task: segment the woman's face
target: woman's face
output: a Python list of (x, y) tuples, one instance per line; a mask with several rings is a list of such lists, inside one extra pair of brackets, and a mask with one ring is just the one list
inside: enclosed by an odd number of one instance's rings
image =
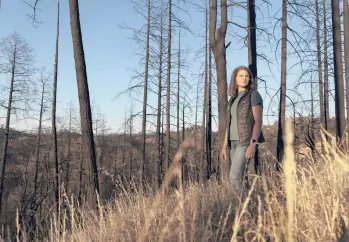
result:
[(235, 78), (237, 86), (240, 89), (245, 89), (249, 84), (250, 77), (248, 72), (245, 70), (239, 70), (237, 73), (236, 80)]

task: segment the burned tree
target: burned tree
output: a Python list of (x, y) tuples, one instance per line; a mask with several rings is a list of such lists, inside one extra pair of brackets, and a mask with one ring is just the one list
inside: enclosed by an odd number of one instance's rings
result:
[(11, 115), (15, 112), (23, 109), (23, 105), (29, 104), (26, 100), (30, 86), (30, 77), (33, 72), (32, 65), (32, 50), (26, 41), (16, 32), (4, 38), (0, 41), (0, 52), (2, 56), (1, 62), (1, 71), (6, 74), (10, 78), (8, 90), (8, 101), (5, 107), (7, 111), (5, 128), (4, 133), (5, 134), (2, 152), (1, 167), (0, 190), (0, 215), (2, 211), (2, 203), (4, 191), (4, 187), (8, 149), (8, 143), (9, 139)]
[[(217, 81), (218, 95), (220, 97), (218, 101), (218, 113), (219, 125), (218, 123), (219, 132), (218, 137), (225, 137), (226, 127), (226, 120), (227, 90), (227, 81), (226, 58), (226, 53), (225, 40), (227, 29), (227, 0), (220, 0), (220, 25), (217, 29), (217, 0), (212, 0), (210, 7), (210, 18), (209, 37), (209, 41), (211, 49), (214, 55), (216, 66)], [(224, 177), (227, 173), (229, 166), (229, 162), (223, 162), (225, 163), (219, 164), (219, 168), (218, 172)], [(222, 138), (219, 142), (219, 147), (222, 147)]]
[(97, 164), (95, 150), (94, 137), (93, 139), (92, 120), (89, 91), (88, 80), (86, 70), (85, 57), (82, 39), (82, 35), (81, 31), (79, 11), (78, 0), (69, 0), (70, 13), (71, 29), (73, 45), (75, 64), (77, 82), (79, 99), (80, 109), (81, 128), (82, 132), (84, 147), (84, 152), (86, 155), (85, 159), (88, 161), (91, 166), (93, 178), (93, 185), (94, 185), (92, 194), (99, 193), (99, 184)]

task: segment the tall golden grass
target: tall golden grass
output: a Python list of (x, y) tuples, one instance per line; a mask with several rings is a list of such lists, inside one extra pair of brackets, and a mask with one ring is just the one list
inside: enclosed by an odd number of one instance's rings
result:
[[(249, 176), (249, 187), (243, 199), (236, 195), (228, 182), (209, 181), (204, 184), (181, 184), (181, 178), (180, 159), (185, 149), (193, 145), (189, 139), (183, 143), (175, 158), (171, 168), (159, 193), (129, 192), (124, 188), (115, 201), (103, 206), (100, 202), (98, 212), (85, 207), (77, 207), (71, 198), (63, 199), (68, 208), (62, 211), (62, 220), (59, 225), (54, 218), (51, 222), (51, 229), (46, 238), (39, 239), (49, 241), (244, 241), (337, 241), (339, 237), (343, 235), (342, 228), (348, 224), (348, 212), (349, 206), (347, 201), (349, 164), (347, 156), (323, 139), (325, 150), (324, 154), (319, 153), (317, 159), (313, 160), (311, 156), (300, 164), (295, 161), (291, 126), (288, 122), (285, 140), (285, 158), (281, 172), (275, 173), (271, 176)], [(17, 239), (25, 241), (25, 229), (17, 226)], [(177, 179), (177, 188), (168, 189), (171, 179)]]

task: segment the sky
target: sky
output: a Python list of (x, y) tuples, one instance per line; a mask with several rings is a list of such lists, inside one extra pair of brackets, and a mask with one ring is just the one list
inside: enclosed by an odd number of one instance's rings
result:
[[(140, 57), (136, 55), (139, 48), (136, 42), (131, 40), (132, 32), (120, 28), (119, 25), (124, 23), (133, 28), (138, 29), (145, 24), (145, 20), (136, 11), (131, 1), (127, 0), (84, 0), (79, 2), (81, 24), (90, 95), (94, 109), (98, 109), (106, 118), (108, 126), (115, 131), (119, 131), (124, 120), (125, 114), (133, 103), (135, 112), (141, 111), (141, 103), (132, 101), (128, 95), (122, 95), (115, 99), (116, 95), (125, 90), (132, 84), (130, 81), (133, 75), (132, 68), (142, 71), (144, 67), (140, 64)], [(34, 48), (35, 62), (36, 67), (46, 67), (47, 71), (52, 71), (55, 51), (57, 9), (55, 0), (42, 0), (37, 18), (41, 23), (34, 27), (31, 20), (27, 15), (32, 13), (30, 8), (20, 0), (2, 0), (0, 15), (0, 37), (5, 37), (16, 31)], [(57, 104), (58, 114), (63, 116), (68, 103), (72, 102), (78, 107), (76, 76), (72, 45), (68, 0), (60, 1), (60, 29)], [(184, 33), (182, 40), (182, 46), (192, 50), (186, 55), (191, 61), (196, 54), (195, 47), (204, 45), (204, 39), (198, 33), (203, 34), (203, 14), (189, 6), (190, 18), (184, 14), (178, 13), (181, 18), (186, 20), (193, 33)], [(239, 65), (247, 65), (247, 50), (240, 41), (236, 41), (229, 33), (226, 40), (234, 42), (227, 50), (227, 60), (228, 82), (233, 68)], [(258, 70), (259, 76), (268, 80), (268, 88), (277, 89), (279, 84), (279, 66), (275, 64), (273, 71), (266, 65), (261, 63)], [(35, 126), (38, 122), (31, 120), (20, 121), (12, 120), (11, 126), (25, 129), (29, 126)], [(245, 13), (235, 9), (228, 12), (237, 21), (243, 24)], [(191, 73), (199, 72), (202, 67), (203, 58), (190, 64)], [(196, 83), (199, 79), (192, 74), (188, 74), (187, 79), (190, 84)], [(140, 119), (134, 123), (136, 130), (140, 130)], [(263, 51), (271, 51), (270, 46), (263, 44)], [(265, 5), (260, 11), (266, 16), (268, 11)], [(275, 118), (266, 117), (264, 122), (274, 122)], [(155, 102), (155, 95), (149, 95), (150, 103)], [(266, 98), (265, 103), (269, 102), (264, 89), (260, 93)], [(273, 4), (273, 11), (278, 11), (281, 6)], [(0, 81), (7, 83), (6, 77), (2, 76)], [(137, 93), (136, 98), (141, 99), (143, 93)], [(242, 31), (236, 27), (233, 31)], [(257, 15), (263, 15), (257, 11)], [(0, 117), (0, 123), (4, 119)]]
[[(133, 43), (126, 38), (125, 34), (121, 34), (117, 25), (124, 21), (137, 23), (138, 18), (131, 4), (125, 0), (116, 1), (112, 0), (104, 1), (85, 0), (80, 2), (80, 14), (84, 48), (85, 52), (90, 96), (101, 112), (105, 114), (111, 126), (115, 126), (122, 122), (125, 111), (125, 104), (128, 103), (127, 97), (121, 97), (117, 101), (113, 100), (117, 93), (128, 86), (129, 78), (128, 67), (133, 67), (137, 60), (132, 55), (132, 49), (136, 48)], [(0, 23), (7, 23), (0, 26), (0, 37), (9, 36), (13, 31), (17, 31), (34, 49), (35, 58), (37, 67), (45, 67), (49, 70), (53, 71), (55, 49), (57, 8), (54, 0), (44, 0), (39, 6), (41, 10), (38, 14), (38, 20), (42, 22), (35, 28), (26, 14), (31, 14), (31, 9), (20, 0), (4, 0), (0, 14)], [(57, 103), (59, 109), (71, 101), (78, 106), (76, 77), (69, 17), (69, 1), (61, 1), (59, 51), (59, 61)]]

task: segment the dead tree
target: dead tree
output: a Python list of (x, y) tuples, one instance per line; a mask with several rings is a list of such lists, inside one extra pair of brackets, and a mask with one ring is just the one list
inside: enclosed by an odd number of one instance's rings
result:
[(71, 29), (73, 44), (76, 74), (79, 98), (80, 110), (81, 127), (83, 139), (84, 147), (84, 151), (86, 155), (85, 159), (88, 161), (91, 166), (92, 173), (93, 179), (93, 188), (92, 194), (99, 193), (99, 185), (98, 172), (95, 149), (94, 139), (93, 137), (92, 120), (89, 91), (88, 84), (88, 80), (86, 70), (85, 57), (82, 39), (79, 12), (78, 0), (69, 0)]
[(30, 221), (31, 228), (30, 236), (33, 240), (34, 238), (34, 232), (36, 228), (35, 213), (36, 210), (38, 206), (37, 199), (37, 195), (39, 192), (38, 181), (39, 173), (40, 161), (40, 157), (42, 133), (42, 125), (45, 106), (45, 101), (46, 103), (45, 97), (47, 94), (47, 86), (49, 82), (49, 78), (44, 76), (44, 74), (42, 71), (41, 76), (39, 81), (41, 86), (40, 101), (39, 117), (38, 124), (38, 131), (36, 140), (35, 157), (35, 163), (34, 184), (34, 188), (33, 195), (30, 202), (30, 211), (31, 209)]
[(132, 148), (133, 148), (132, 142), (133, 126), (133, 108), (132, 106), (130, 111), (129, 128), (129, 161), (129, 165), (128, 176), (129, 186), (131, 187), (132, 182), (133, 178), (132, 172), (133, 164), (133, 152)]
[(200, 159), (200, 168), (199, 181), (202, 182), (204, 173), (205, 157), (206, 132), (207, 131), (206, 127), (206, 123), (207, 103), (208, 99), (207, 95), (208, 83), (208, 30), (207, 21), (208, 23), (207, 16), (207, 12), (205, 12), (205, 40), (205, 44), (204, 51), (205, 49), (204, 74), (204, 81), (203, 79), (204, 87), (204, 92), (203, 94), (204, 98), (203, 103), (203, 107), (201, 135), (202, 139), (201, 138)]
[(171, 54), (172, 32), (172, 0), (169, 0), (168, 9), (168, 35), (167, 42), (168, 40), (167, 53), (167, 67), (166, 88), (166, 126), (165, 157), (163, 168), (164, 168), (164, 174), (166, 174), (168, 170), (170, 159), (169, 160), (170, 154), (170, 140), (171, 142), (170, 135), (170, 97), (171, 91), (170, 93), (171, 77)]
[(335, 98), (335, 104), (336, 126), (336, 135), (339, 142), (342, 138), (345, 130), (345, 123), (344, 100), (344, 88), (343, 75), (342, 52), (341, 32), (340, 21), (340, 16), (339, 1), (335, 0), (331, 0), (332, 14), (332, 23), (333, 45), (334, 69)]
[(347, 118), (347, 143), (347, 147), (349, 147), (349, 11), (348, 2), (347, 0), (343, 0), (344, 23), (344, 46), (345, 74), (346, 92)]
[(147, 111), (147, 100), (148, 92), (149, 62), (149, 57), (150, 39), (150, 35), (151, 13), (151, 2), (152, 1), (148, 0), (147, 13), (148, 11), (147, 18), (147, 23), (146, 44), (145, 62), (144, 83), (144, 89), (143, 106), (143, 110), (142, 131), (142, 155), (141, 159), (140, 176), (140, 186), (141, 188), (144, 181), (145, 162), (146, 156), (146, 133)]
[(284, 134), (286, 106), (286, 87), (287, 65), (287, 0), (282, 0), (282, 38), (281, 43), (282, 41), (281, 48), (281, 81), (279, 107), (278, 127), (277, 142), (277, 162), (278, 160), (277, 168), (279, 171), (280, 165), (283, 159), (284, 153), (284, 139), (283, 141)]
[[(320, 113), (320, 123), (323, 128), (324, 126), (324, 103), (323, 99), (324, 99), (323, 85), (322, 66), (321, 44), (320, 41), (320, 28), (319, 11), (318, 0), (315, 0), (315, 4), (316, 24), (316, 32), (317, 42), (316, 46), (317, 50), (317, 59), (318, 65), (317, 63), (318, 71), (318, 75), (319, 91), (319, 95)], [(324, 149), (323, 144), (321, 147), (323, 152)]]
[(25, 40), (16, 32), (7, 37), (3, 38), (0, 42), (0, 52), (4, 60), (1, 66), (2, 72), (8, 74), (10, 77), (7, 106), (4, 106), (7, 111), (5, 128), (4, 133), (4, 138), (1, 163), (0, 194), (0, 216), (2, 213), (2, 202), (3, 198), (6, 169), (8, 150), (8, 146), (10, 130), (10, 125), (11, 115), (17, 110), (22, 109), (23, 102), (25, 103), (30, 86), (29, 79), (32, 72), (32, 50)]
[[(255, 0), (248, 0), (248, 9), (247, 13), (248, 19), (248, 61), (249, 65), (248, 65), (252, 75), (251, 80), (254, 84), (255, 89), (259, 88), (258, 87), (257, 68), (257, 49), (256, 30), (257, 26), (256, 25), (256, 21)], [(256, 174), (258, 167), (258, 163), (259, 159), (258, 152), (258, 148), (257, 148), (255, 153), (254, 164), (250, 164), (255, 166), (254, 167), (254, 171)]]
[[(226, 55), (225, 40), (227, 29), (227, 0), (220, 0), (220, 25), (217, 29), (217, 0), (212, 0), (210, 8), (210, 23), (209, 38), (210, 46), (215, 58), (217, 79), (218, 98), (218, 121), (219, 119), (218, 128), (218, 137), (225, 137), (225, 134), (227, 126), (226, 122), (227, 88), (227, 82), (226, 59)], [(229, 168), (229, 162), (223, 162), (220, 164), (218, 172), (223, 177), (227, 176)], [(220, 138), (219, 142), (219, 147), (222, 147), (223, 138)]]
[(328, 124), (330, 116), (329, 115), (329, 80), (328, 61), (328, 47), (327, 28), (327, 23), (326, 6), (326, 2), (327, 1), (323, 0), (323, 18), (324, 38), (324, 105), (323, 103), (324, 109), (324, 124), (326, 132), (328, 129)]
[(161, 184), (162, 179), (163, 163), (162, 155), (163, 151), (162, 147), (162, 140), (163, 134), (160, 130), (161, 125), (162, 125), (161, 121), (162, 111), (161, 113), (162, 101), (162, 79), (163, 57), (163, 21), (162, 6), (161, 4), (160, 23), (160, 27), (159, 25), (160, 31), (159, 50), (158, 77), (157, 108), (157, 113), (156, 130), (156, 134), (157, 154), (157, 158), (158, 170), (157, 168), (158, 178), (157, 187), (159, 188)]
[(177, 150), (179, 149), (180, 141), (180, 84), (181, 58), (181, 30), (179, 26), (178, 44), (178, 54), (177, 59), (178, 64), (177, 69), (177, 117), (176, 115), (177, 121)]
[(57, 89), (58, 67), (58, 62), (59, 40), (59, 23), (60, 12), (59, 1), (57, 1), (57, 19), (56, 40), (55, 48), (56, 54), (55, 52), (54, 67), (54, 76), (53, 87), (52, 108), (52, 121), (51, 119), (52, 124), (51, 128), (53, 149), (53, 159), (55, 166), (55, 180), (56, 184), (55, 193), (56, 211), (57, 217), (59, 213), (59, 189), (60, 185), (59, 178), (59, 165), (57, 147), (57, 141), (56, 120), (56, 105)]

